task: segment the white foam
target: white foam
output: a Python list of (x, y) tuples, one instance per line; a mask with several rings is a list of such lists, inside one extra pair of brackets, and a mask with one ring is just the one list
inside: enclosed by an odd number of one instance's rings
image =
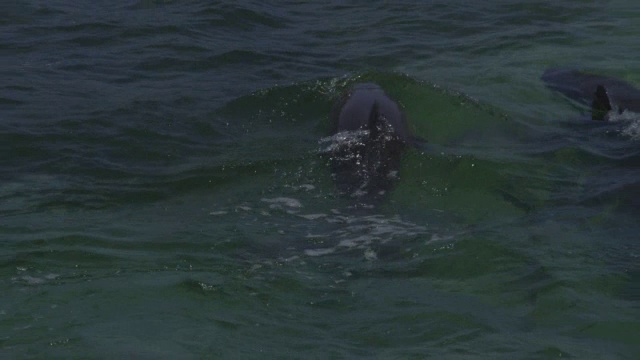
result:
[(331, 154), (335, 154), (339, 153), (339, 150), (357, 145), (363, 144), (363, 140), (368, 136), (369, 132), (368, 130), (357, 130), (355, 131), (342, 131), (335, 134), (331, 136), (321, 138), (319, 141), (320, 146), (321, 145), (325, 147), (320, 149), (320, 153)]
[(625, 126), (621, 132), (624, 136), (628, 136), (634, 140), (640, 140), (640, 113), (630, 111), (626, 110), (620, 113), (614, 109), (607, 114), (606, 119), (607, 121), (614, 122), (626, 123)]
[(417, 236), (430, 236), (430, 240), (425, 243), (440, 241), (454, 241), (457, 235), (444, 235), (430, 234), (428, 227), (401, 220), (400, 216), (389, 217), (382, 215), (352, 216), (336, 215), (328, 215), (322, 219), (331, 224), (338, 224), (337, 228), (325, 234), (310, 235), (306, 238), (323, 238), (321, 244), (326, 245), (321, 248), (305, 249), (304, 253), (308, 256), (322, 256), (344, 251), (361, 250), (365, 260), (370, 261), (376, 260), (378, 255), (374, 249), (378, 245)]
[(615, 110), (609, 111), (606, 115), (606, 120), (613, 122), (619, 122), (623, 121), (630, 122), (635, 122), (640, 121), (640, 113), (635, 112), (627, 110), (624, 110), (621, 114), (617, 109), (613, 109)]
[(306, 255), (314, 257), (319, 256), (327, 255), (335, 252), (337, 250), (334, 248), (322, 248), (318, 249), (307, 249), (303, 251)]
[(640, 119), (635, 121), (634, 121), (628, 126), (623, 129), (622, 134), (631, 138), (634, 140), (640, 140)]
[(366, 260), (371, 261), (377, 260), (377, 253), (371, 249), (369, 248), (367, 248), (364, 252), (364, 256)]
[(300, 201), (296, 199), (292, 198), (282, 197), (279, 197), (275, 198), (262, 198), (261, 201), (266, 202), (272, 204), (272, 208), (284, 207), (297, 209), (302, 207), (302, 205)]
[(25, 275), (17, 277), (13, 277), (12, 280), (18, 282), (22, 282), (28, 285), (40, 285), (45, 283), (48, 281), (54, 280), (58, 278), (60, 276), (57, 274), (51, 273), (45, 275), (41, 277), (37, 277), (29, 275)]
[(299, 215), (299, 216), (308, 220), (315, 220), (326, 217), (327, 215), (328, 214), (324, 214), (320, 213), (321, 214), (313, 214)]

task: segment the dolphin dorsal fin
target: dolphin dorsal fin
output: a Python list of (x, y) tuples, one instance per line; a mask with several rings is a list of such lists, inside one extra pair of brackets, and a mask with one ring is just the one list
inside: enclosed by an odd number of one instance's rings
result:
[(604, 120), (607, 113), (612, 109), (610, 100), (607, 92), (604, 86), (598, 85), (596, 89), (592, 103), (592, 120)]
[(368, 127), (369, 131), (369, 138), (375, 138), (379, 136), (380, 130), (380, 117), (379, 106), (376, 100), (372, 106), (371, 111), (369, 117)]

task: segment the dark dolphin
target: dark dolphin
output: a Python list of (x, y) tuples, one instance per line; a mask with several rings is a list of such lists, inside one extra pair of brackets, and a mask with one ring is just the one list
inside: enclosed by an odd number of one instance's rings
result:
[(593, 120), (607, 120), (612, 111), (622, 114), (625, 111), (630, 111), (636, 113), (640, 113), (640, 90), (628, 83), (621, 80), (604, 76), (590, 74), (576, 70), (564, 69), (549, 69), (544, 72), (541, 78), (549, 88), (557, 91), (574, 100), (591, 108)]
[[(394, 135), (406, 142), (408, 142), (411, 137), (405, 116), (396, 102), (387, 96), (381, 87), (373, 83), (364, 83), (353, 86), (351, 90), (346, 93), (339, 102), (335, 104), (332, 113), (332, 124), (334, 128), (333, 132), (364, 130), (368, 130), (371, 121), (378, 124), (385, 122), (392, 126)], [(377, 113), (373, 112), (375, 104), (377, 107)]]
[(386, 94), (379, 85), (371, 83), (356, 84), (335, 104), (331, 113), (332, 134), (337, 134), (334, 138), (334, 146), (329, 152), (331, 159), (332, 174), (339, 190), (344, 196), (379, 198), (391, 189), (398, 176), (402, 154), (407, 144), (411, 144), (416, 142), (409, 130), (406, 118), (399, 105)]

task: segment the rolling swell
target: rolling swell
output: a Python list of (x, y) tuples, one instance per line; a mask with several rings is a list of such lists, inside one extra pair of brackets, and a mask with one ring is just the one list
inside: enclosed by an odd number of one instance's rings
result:
[[(102, 2), (6, 2), (0, 5), (3, 61), (0, 89), (0, 248), (0, 352), (7, 357), (164, 357), (459, 358), (514, 357), (637, 358), (638, 228), (638, 121), (623, 118), (606, 125), (580, 121), (579, 110), (545, 89), (539, 78), (546, 67), (579, 65), (637, 83), (637, 11), (624, 2), (405, 2), (347, 3), (242, 1), (233, 3), (134, 0), (114, 4)], [(345, 89), (358, 82), (376, 82), (401, 105), (415, 134), (427, 142), (406, 152), (401, 160), (400, 179), (386, 200), (364, 209), (337, 195), (326, 153), (330, 107)]]

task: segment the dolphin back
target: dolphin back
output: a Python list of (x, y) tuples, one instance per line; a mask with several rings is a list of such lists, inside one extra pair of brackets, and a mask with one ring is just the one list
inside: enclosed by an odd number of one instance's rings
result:
[(405, 117), (399, 105), (393, 100), (376, 84), (365, 83), (356, 85), (341, 98), (334, 106), (331, 113), (332, 131), (336, 142), (330, 151), (332, 175), (341, 194), (367, 202), (380, 200), (393, 186), (398, 177), (402, 155), (407, 143), (411, 143), (412, 139)]
[(608, 114), (611, 110), (621, 113), (625, 111), (640, 112), (640, 90), (628, 83), (622, 80), (605, 76), (591, 74), (576, 70), (570, 69), (548, 69), (543, 74), (541, 78), (547, 87), (559, 92), (569, 98), (582, 104), (590, 107), (592, 111), (592, 118), (595, 120), (605, 120)]
[(332, 132), (336, 133), (344, 131), (371, 130), (372, 124), (384, 120), (392, 129), (394, 134), (400, 139), (405, 142), (409, 141), (411, 137), (405, 116), (397, 103), (386, 95), (382, 88), (375, 84), (371, 83), (356, 84), (334, 107), (331, 117), (332, 127)]

